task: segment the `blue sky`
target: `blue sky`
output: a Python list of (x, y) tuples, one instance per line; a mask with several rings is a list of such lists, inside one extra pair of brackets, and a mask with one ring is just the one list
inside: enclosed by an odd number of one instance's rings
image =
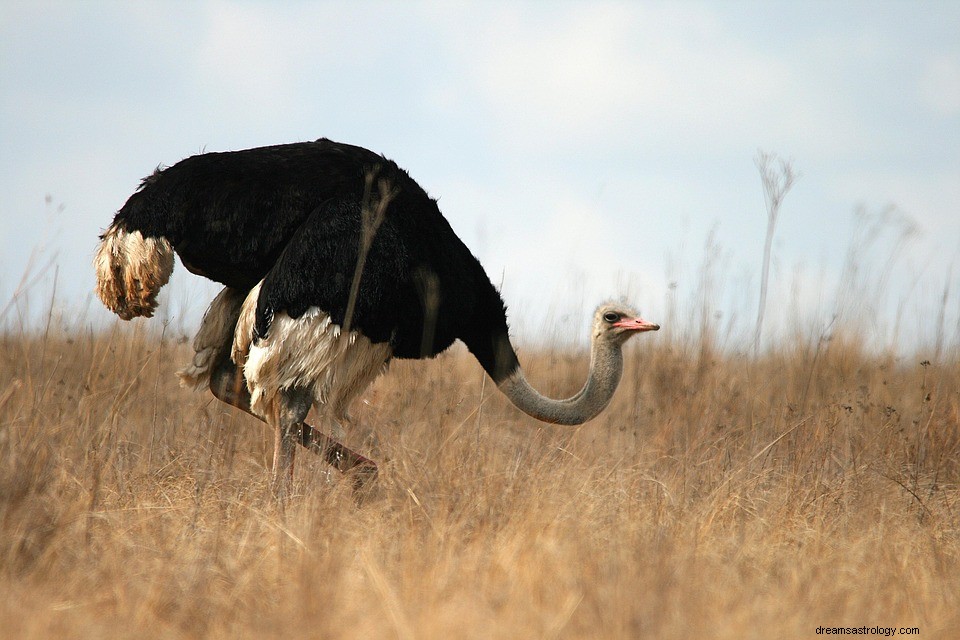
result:
[[(56, 280), (57, 307), (94, 324), (110, 318), (92, 299), (91, 257), (99, 234), (145, 174), (193, 154), (325, 137), (366, 146), (396, 160), (428, 190), (504, 292), (515, 334), (578, 339), (596, 302), (623, 296), (678, 333), (693, 330), (700, 315), (726, 332), (750, 334), (755, 318), (766, 215), (755, 159), (759, 149), (789, 160), (801, 176), (785, 200), (775, 235), (768, 324), (772, 336), (798, 322), (809, 331), (826, 331), (841, 307), (868, 319), (869, 339), (884, 343), (929, 341), (936, 332), (944, 291), (948, 299), (945, 323), (956, 331), (960, 271), (960, 2), (639, 3), (565, 2), (404, 3), (228, 2), (6, 2), (0, 4), (0, 310), (7, 306), (5, 322), (30, 322), (26, 306), (42, 308)], [(167, 293), (165, 316), (189, 332), (216, 289), (179, 269)], [(26, 272), (39, 276), (28, 292), (8, 306)], [(705, 285), (710, 300), (705, 313), (697, 298)]]

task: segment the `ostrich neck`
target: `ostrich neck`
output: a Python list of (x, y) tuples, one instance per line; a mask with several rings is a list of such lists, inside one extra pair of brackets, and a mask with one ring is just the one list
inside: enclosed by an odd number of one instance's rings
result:
[(517, 408), (535, 418), (545, 422), (564, 425), (577, 425), (592, 419), (606, 407), (613, 395), (620, 381), (623, 363), (620, 345), (613, 345), (605, 341), (594, 340), (591, 352), (591, 361), (587, 380), (581, 390), (570, 398), (558, 400), (545, 397), (532, 388), (525, 378), (522, 369), (518, 367), (501, 381), (498, 386)]

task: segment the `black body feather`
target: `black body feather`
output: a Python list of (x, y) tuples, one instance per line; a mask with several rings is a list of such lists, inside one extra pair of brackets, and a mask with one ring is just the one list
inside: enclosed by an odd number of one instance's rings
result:
[(363, 210), (375, 208), (381, 183), (390, 190), (383, 219), (370, 244), (349, 326), (364, 333), (372, 342), (389, 342), (398, 358), (432, 357), (460, 338), (497, 382), (517, 368), (517, 359), (509, 342), (503, 301), (476, 258), (456, 235), (431, 197), (395, 163), (366, 149), (323, 139), (316, 141), (193, 156), (149, 176), (116, 215), (115, 224), (128, 231), (139, 231), (146, 237), (166, 237), (189, 270), (239, 290), (248, 290), (263, 280), (257, 307), (255, 336), (268, 336), (273, 315), (283, 311), (295, 319), (314, 305), (330, 315), (334, 322), (344, 327), (351, 287), (360, 251)]

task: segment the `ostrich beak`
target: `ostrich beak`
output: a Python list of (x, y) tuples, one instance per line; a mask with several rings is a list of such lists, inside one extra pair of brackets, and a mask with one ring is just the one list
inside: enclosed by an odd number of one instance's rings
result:
[(660, 325), (648, 322), (639, 317), (637, 318), (624, 318), (613, 324), (613, 326), (622, 328), (628, 330), (640, 332), (651, 331), (656, 331), (660, 329)]

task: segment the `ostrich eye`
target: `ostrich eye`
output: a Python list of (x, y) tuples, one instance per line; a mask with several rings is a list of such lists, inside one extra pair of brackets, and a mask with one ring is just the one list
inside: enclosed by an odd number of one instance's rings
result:
[(607, 322), (611, 323), (615, 322), (620, 319), (620, 315), (614, 312), (607, 312), (603, 315), (603, 319)]

